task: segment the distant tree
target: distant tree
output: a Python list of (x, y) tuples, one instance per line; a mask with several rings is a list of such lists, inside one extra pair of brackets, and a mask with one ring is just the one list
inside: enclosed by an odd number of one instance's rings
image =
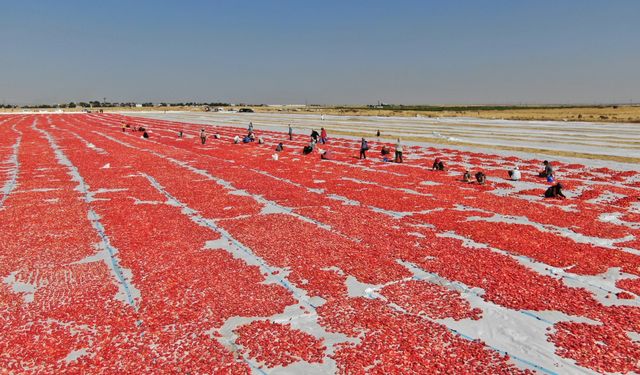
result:
[(77, 104), (81, 107), (86, 108), (90, 107), (90, 104), (86, 102), (80, 102)]
[(70, 102), (68, 105), (68, 108), (76, 108), (76, 104), (74, 102)]

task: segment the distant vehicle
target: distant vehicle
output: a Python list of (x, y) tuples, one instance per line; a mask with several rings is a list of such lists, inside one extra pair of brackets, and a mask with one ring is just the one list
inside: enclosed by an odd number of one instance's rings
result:
[(242, 113), (253, 113), (254, 111), (253, 109), (249, 108), (242, 108), (237, 112)]

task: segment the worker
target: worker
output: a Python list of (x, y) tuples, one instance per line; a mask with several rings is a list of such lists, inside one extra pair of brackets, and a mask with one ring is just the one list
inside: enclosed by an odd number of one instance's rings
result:
[(289, 140), (292, 140), (293, 134), (293, 129), (291, 125), (292, 124), (289, 124), (288, 129)]
[(325, 150), (321, 155), (321, 160), (333, 160), (333, 156), (331, 151), (329, 150)]
[(399, 137), (395, 146), (395, 160), (393, 160), (397, 163), (402, 163), (403, 161), (403, 146)]
[(253, 132), (254, 127), (252, 123), (253, 122), (250, 122), (248, 127), (248, 131), (249, 133)]
[(311, 133), (311, 138), (317, 143), (319, 140), (319, 134), (314, 128)]
[(281, 141), (276, 147), (275, 151), (278, 152), (279, 152), (283, 151), (284, 147), (283, 148), (283, 144)]
[(381, 149), (381, 156), (385, 156), (390, 154), (390, 148), (387, 146), (382, 145), (384, 146)]
[[(303, 148), (303, 154), (306, 155), (307, 155), (313, 152), (314, 148), (311, 144), (309, 144)], [(313, 144), (313, 141), (312, 142)]]
[(201, 143), (203, 146), (206, 142), (207, 137), (205, 131), (203, 127), (200, 131), (199, 135), (200, 137)]
[(234, 142), (234, 144), (239, 144), (240, 142), (240, 137), (237, 135), (236, 135), (233, 140)]
[(559, 183), (556, 183), (551, 186), (545, 191), (544, 196), (546, 198), (566, 198), (562, 191), (563, 186)]
[(517, 181), (521, 179), (521, 173), (518, 168), (517, 166), (512, 170), (508, 171), (509, 178), (514, 181)]
[(482, 172), (477, 172), (475, 175), (475, 177), (477, 181), (480, 185), (484, 185), (484, 184), (486, 181), (486, 175)]
[(327, 140), (327, 133), (323, 126), (321, 129), (320, 137), (322, 145), (323, 144), (325, 144)]
[(361, 143), (359, 159), (366, 159), (366, 152), (369, 148), (368, 143), (365, 138), (363, 138), (361, 139)]
[(432, 170), (444, 171), (444, 165), (443, 161), (439, 158), (436, 158), (434, 161), (432, 168)]
[(544, 177), (548, 179), (549, 179), (550, 175), (552, 178), (553, 174), (553, 169), (551, 164), (549, 161), (545, 160), (543, 163), (544, 167), (544, 169), (543, 171), (539, 173), (539, 177)]
[(473, 182), (472, 181), (471, 175), (469, 170), (466, 170), (463, 176), (463, 181), (469, 183)]
[(150, 138), (149, 137), (149, 135), (146, 130), (143, 132), (143, 133), (142, 137), (146, 139)]

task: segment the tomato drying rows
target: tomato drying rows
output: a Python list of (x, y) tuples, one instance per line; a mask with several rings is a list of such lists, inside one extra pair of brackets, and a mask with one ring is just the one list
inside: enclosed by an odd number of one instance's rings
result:
[[(281, 132), (259, 131), (266, 144), (231, 144), (241, 129), (219, 126), (206, 129), (221, 136), (202, 145), (196, 136), (200, 125), (127, 117), (126, 122), (151, 129), (149, 141), (132, 131), (121, 132), (121, 115), (13, 115), (0, 118), (0, 185), (3, 189), (0, 217), (0, 314), (0, 368), (15, 372), (93, 371), (112, 372), (258, 372), (295, 364), (347, 373), (496, 373), (549, 372), (549, 362), (566, 369), (605, 372), (639, 371), (640, 334), (638, 222), (638, 172), (557, 163), (560, 177), (576, 194), (568, 201), (544, 201), (540, 196), (546, 186), (533, 176), (541, 161), (447, 149), (407, 146), (405, 164), (383, 163), (376, 157), (356, 162), (357, 142), (344, 138), (329, 140), (337, 160), (320, 162), (317, 154), (303, 156), (300, 150), (307, 140), (303, 134), (289, 142)], [(452, 329), (454, 321), (477, 327), (493, 314), (514, 313), (546, 323), (547, 350), (541, 344), (529, 358), (511, 347)], [(486, 186), (463, 184), (458, 177), (470, 165), (483, 165), (490, 180)], [(524, 185), (504, 180), (504, 169), (517, 164), (523, 172)], [(430, 171), (435, 156), (446, 157), (448, 172)], [(286, 142), (278, 161), (271, 158), (276, 143)], [(548, 311), (564, 314), (565, 318), (549, 321), (545, 317)], [(184, 130), (186, 138), (178, 139), (177, 130)], [(604, 273), (614, 281), (601, 283)], [(374, 151), (383, 143), (371, 141)]]

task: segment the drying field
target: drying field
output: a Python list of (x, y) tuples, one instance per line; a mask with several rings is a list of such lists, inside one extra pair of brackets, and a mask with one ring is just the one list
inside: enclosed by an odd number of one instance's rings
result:
[(246, 127), (248, 121), (263, 129), (284, 130), (290, 124), (300, 133), (309, 134), (310, 129), (324, 127), (332, 134), (337, 134), (373, 137), (379, 129), (383, 138), (401, 136), (403, 140), (453, 145), (481, 146), (511, 151), (521, 151), (566, 156), (640, 163), (640, 125), (631, 123), (605, 123), (583, 122), (499, 120), (472, 118), (453, 118), (350, 116), (316, 115), (305, 114), (235, 113), (173, 112), (167, 113), (152, 112), (143, 114), (131, 114), (151, 118), (207, 124), (238, 126)]
[[(142, 139), (140, 132), (121, 132), (121, 114), (0, 115), (0, 373), (80, 373), (223, 373), (468, 374), (640, 372), (640, 173), (556, 162), (558, 178), (567, 186), (568, 200), (543, 200), (544, 183), (536, 176), (541, 160), (420, 146), (405, 147), (405, 164), (380, 162), (380, 142), (371, 142), (370, 159), (357, 161), (357, 141), (335, 137), (322, 149), (332, 148), (336, 161), (320, 161), (317, 154), (303, 156), (300, 152), (308, 137), (300, 134), (289, 142), (281, 132), (256, 128), (267, 144), (233, 144), (230, 139), (243, 131), (229, 126), (207, 127), (208, 133), (222, 135), (201, 145), (197, 136), (200, 125), (145, 118), (127, 118), (127, 122), (149, 128), (151, 139)], [(464, 168), (481, 165), (489, 177), (487, 186), (459, 182)], [(506, 181), (505, 169), (518, 165), (523, 172), (523, 181)], [(436, 173), (429, 169), (434, 157), (443, 156), (449, 171)], [(283, 140), (286, 145), (278, 160), (272, 159), (274, 145)], [(177, 139), (177, 130), (184, 130), (185, 138)]]
[[(537, 107), (527, 106), (444, 106), (431, 109), (427, 106), (407, 107), (398, 106), (387, 108), (343, 107), (345, 106), (331, 107), (310, 106), (306, 107), (265, 107), (261, 106), (251, 107), (258, 112), (300, 113), (328, 114), (346, 116), (378, 116), (411, 117), (419, 116), (428, 117), (470, 117), (486, 119), (522, 120), (533, 121), (603, 121), (607, 123), (640, 123), (640, 105), (636, 105), (588, 106), (541, 106)], [(167, 108), (157, 107), (155, 109), (163, 110)], [(121, 110), (129, 110), (125, 108)]]

